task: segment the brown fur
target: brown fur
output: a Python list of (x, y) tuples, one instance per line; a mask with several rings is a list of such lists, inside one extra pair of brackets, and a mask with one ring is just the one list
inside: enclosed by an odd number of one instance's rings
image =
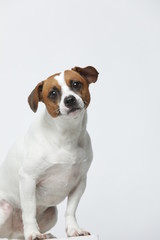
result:
[(98, 75), (99, 74), (97, 70), (93, 67), (92, 66), (88, 66), (84, 68), (82, 68), (75, 66), (77, 67), (75, 67), (71, 69), (77, 72), (88, 81), (89, 85), (91, 83), (95, 83), (97, 81)]
[(85, 105), (87, 108), (90, 102), (90, 99), (89, 86), (88, 82), (78, 73), (72, 70), (66, 70), (64, 73), (64, 77), (66, 82), (69, 87), (70, 87), (70, 84), (72, 80), (78, 81), (82, 83), (83, 84), (82, 87), (79, 92), (76, 92), (83, 100), (85, 104)]
[(60, 73), (58, 73), (51, 76), (44, 81), (40, 82), (31, 93), (28, 98), (28, 102), (31, 108), (34, 112), (36, 112), (38, 107), (38, 103), (41, 101), (45, 103), (46, 106), (48, 111), (53, 117), (57, 117), (59, 114), (58, 105), (58, 101), (56, 102), (51, 101), (48, 97), (49, 92), (55, 87), (60, 90), (61, 88), (58, 83), (56, 79), (53, 77), (60, 75)]
[(42, 89), (44, 81), (43, 81), (39, 83), (31, 93), (28, 98), (28, 102), (31, 108), (34, 112), (36, 112), (38, 107), (38, 102), (41, 101), (42, 97), (41, 96)]
[(45, 104), (49, 114), (53, 117), (57, 117), (59, 114), (59, 108), (60, 96), (55, 100), (57, 101), (54, 101), (48, 98), (49, 91), (50, 93), (55, 86), (60, 92), (61, 90), (61, 88), (57, 81), (54, 77), (60, 74), (56, 74), (54, 75), (50, 77), (45, 81), (43, 86), (42, 97), (43, 101)]

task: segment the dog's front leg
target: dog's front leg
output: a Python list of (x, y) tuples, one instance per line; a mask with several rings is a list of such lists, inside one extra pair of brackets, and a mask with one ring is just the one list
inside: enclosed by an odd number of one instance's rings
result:
[(70, 194), (69, 193), (68, 199), (66, 212), (65, 216), (66, 224), (66, 230), (67, 236), (71, 237), (75, 236), (79, 236), (90, 235), (90, 233), (80, 228), (77, 223), (75, 214), (76, 212), (77, 207), (81, 197), (83, 195), (86, 185), (86, 178), (83, 178)]
[(35, 196), (36, 188), (36, 181), (32, 177), (25, 173), (25, 171), (21, 168), (19, 172), (20, 180), (20, 195), (22, 212), (22, 216), (24, 228), (24, 235), (26, 240), (31, 240), (35, 238), (40, 234), (38, 226), (36, 219), (36, 194)]

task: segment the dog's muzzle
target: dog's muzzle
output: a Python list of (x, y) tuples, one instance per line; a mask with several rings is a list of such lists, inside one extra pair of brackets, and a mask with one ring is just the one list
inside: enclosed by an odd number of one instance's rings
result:
[(74, 112), (80, 109), (79, 105), (76, 98), (74, 97), (76, 96), (70, 95), (66, 97), (65, 96), (64, 102), (65, 106), (69, 109), (68, 114), (72, 112)]

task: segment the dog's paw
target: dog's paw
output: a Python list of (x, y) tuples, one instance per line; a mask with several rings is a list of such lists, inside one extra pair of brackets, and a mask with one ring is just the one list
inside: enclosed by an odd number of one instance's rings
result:
[(43, 234), (37, 233), (39, 234), (36, 233), (34, 234), (33, 234), (27, 239), (30, 240), (35, 240), (48, 239), (56, 238), (56, 237), (49, 233)]
[(66, 231), (68, 237), (84, 236), (88, 236), (91, 235), (89, 232), (84, 230), (80, 228), (67, 228)]

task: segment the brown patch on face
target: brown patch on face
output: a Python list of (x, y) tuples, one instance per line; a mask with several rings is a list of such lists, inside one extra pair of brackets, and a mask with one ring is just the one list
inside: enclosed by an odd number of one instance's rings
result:
[[(82, 98), (82, 99), (84, 103), (86, 108), (87, 108), (90, 102), (89, 83), (88, 85), (88, 83), (80, 74), (75, 71), (71, 70), (66, 70), (64, 73), (64, 78), (69, 88)], [(81, 86), (79, 90), (78, 88), (77, 90), (73, 88), (72, 87), (73, 82), (80, 82)]]
[(60, 86), (55, 78), (55, 76), (57, 76), (61, 74), (59, 73), (60, 74), (55, 74), (51, 76), (46, 80), (44, 81), (42, 93), (42, 100), (46, 106), (47, 109), (49, 114), (53, 117), (55, 118), (56, 117), (60, 114), (59, 109), (59, 104), (61, 97), (61, 86)]

